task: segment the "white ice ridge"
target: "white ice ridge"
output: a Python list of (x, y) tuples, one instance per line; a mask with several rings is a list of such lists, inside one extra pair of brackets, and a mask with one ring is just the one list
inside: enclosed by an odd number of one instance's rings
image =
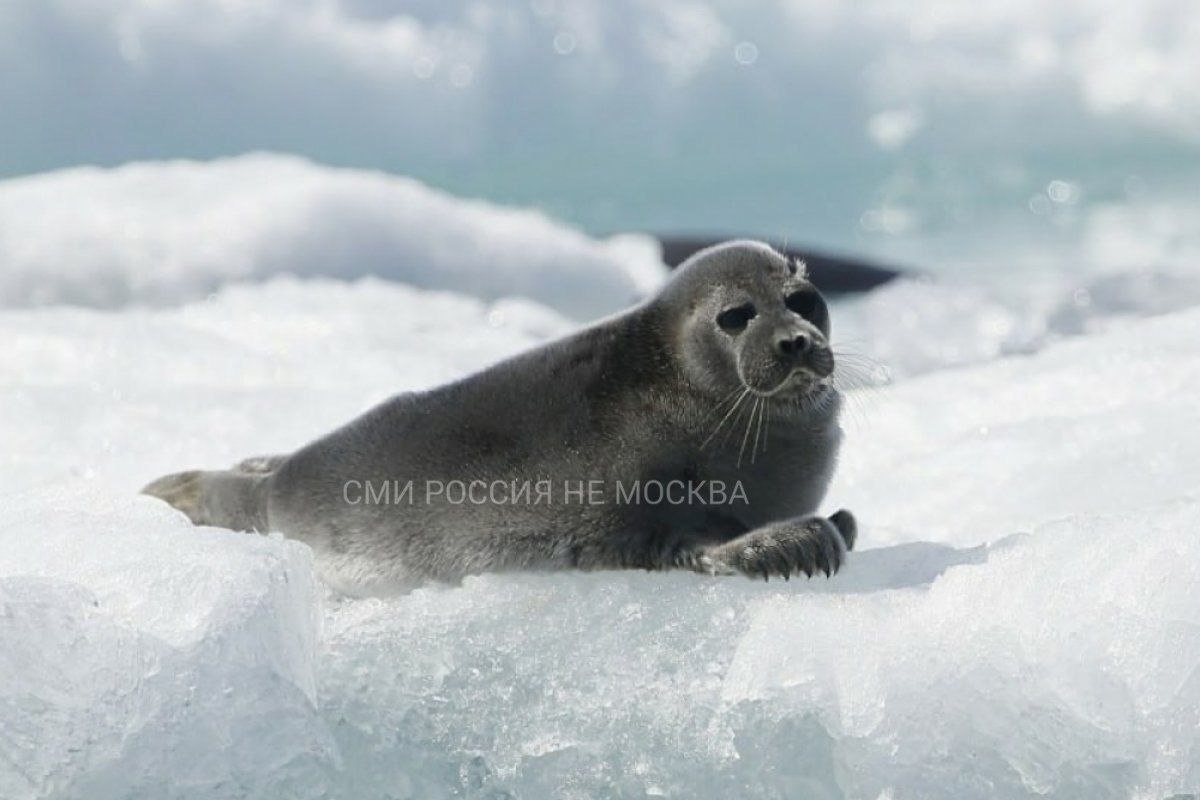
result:
[[(161, 472), (294, 448), (392, 391), (437, 383), (566, 330), (569, 322), (527, 303), (494, 304), (369, 281), (352, 284), (277, 280), (224, 289), (210, 302), (168, 309), (109, 312), (51, 309), (0, 312), (0, 433), (6, 449), (0, 464), (0, 798), (23, 798), (541, 797), (822, 798), (1163, 798), (1200, 791), (1200, 503), (1194, 480), (1200, 457), (1200, 309), (1122, 322), (1024, 356), (913, 378), (851, 398), (845, 456), (825, 510), (847, 505), (860, 515), (862, 548), (837, 579), (782, 583), (638, 573), (487, 576), (394, 598), (349, 601), (320, 588), (308, 548), (282, 540), (196, 528), (135, 488)], [(906, 291), (889, 313), (899, 316), (913, 298)]]
[(208, 162), (177, 161), (136, 163), (113, 169), (86, 167), (0, 181), (0, 307), (68, 303), (110, 308), (134, 304), (166, 304), (201, 298), (223, 283), (286, 274), (340, 278), (376, 276), (424, 288), (447, 289), (478, 297), (525, 296), (581, 319), (619, 310), (655, 288), (665, 275), (654, 240), (630, 234), (597, 241), (536, 211), (505, 208), (484, 202), (460, 199), (407, 178), (379, 172), (331, 168), (288, 155), (252, 154)]

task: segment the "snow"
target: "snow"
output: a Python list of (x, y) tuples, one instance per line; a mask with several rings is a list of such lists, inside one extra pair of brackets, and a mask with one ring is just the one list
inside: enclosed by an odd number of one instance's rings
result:
[(935, 282), (925, 278), (904, 278), (842, 303), (836, 323), (841, 352), (861, 357), (848, 364), (862, 381), (872, 385), (900, 377), (988, 361), (1006, 355), (1035, 352), (1062, 338), (1107, 330), (1135, 319), (1159, 315), (1200, 304), (1200, 276), (1186, 267), (1132, 270), (1125, 268), (1092, 274), (1046, 276), (1034, 281), (994, 285), (967, 282), (947, 276)]
[(446, 288), (487, 299), (524, 295), (583, 320), (621, 309), (657, 286), (666, 274), (653, 239), (629, 234), (598, 242), (535, 211), (502, 208), (483, 202), (458, 199), (411, 179), (378, 172), (330, 168), (288, 155), (254, 154), (208, 162), (171, 161), (129, 164), (115, 169), (76, 168), (0, 182), (0, 306), (68, 303), (111, 308), (135, 303), (160, 305), (203, 298), (225, 281), (260, 279), (282, 273), (305, 276), (352, 277), (371, 275), (425, 288)]
[[(1200, 308), (1141, 318), (1167, 309), (1152, 302), (1006, 357), (981, 349), (966, 363), (930, 347), (923, 365), (851, 396), (843, 461), (827, 503), (859, 514), (861, 550), (836, 579), (782, 583), (634, 573), (486, 576), (388, 598), (346, 599), (322, 585), (308, 548), (283, 539), (196, 528), (135, 488), (171, 468), (227, 464), (247, 455), (290, 450), (398, 390), (436, 384), (569, 330), (575, 322), (530, 300), (482, 299), (379, 280), (277, 277), (220, 286), (210, 298), (168, 306), (15, 308), (0, 313), (0, 417), (5, 445), (0, 480), (0, 797), (263, 797), (846, 797), (885, 798), (1166, 797), (1200, 787), (1200, 539), (1194, 465), (1200, 462)], [(978, 290), (914, 282), (833, 312), (844, 337), (958, 296), (963, 316), (1009, 302)], [(947, 322), (935, 332), (970, 351), (978, 333)]]

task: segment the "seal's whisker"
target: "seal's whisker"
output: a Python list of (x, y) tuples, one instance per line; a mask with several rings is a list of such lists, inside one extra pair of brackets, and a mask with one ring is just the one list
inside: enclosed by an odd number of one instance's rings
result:
[(763, 451), (764, 455), (767, 451), (769, 439), (769, 432), (771, 417), (771, 411), (773, 408), (773, 403), (768, 402), (765, 407), (764, 411), (766, 416), (766, 421), (763, 442)]
[(836, 362), (853, 364), (858, 366), (879, 367), (884, 366), (878, 361), (870, 357), (859, 354), (851, 353), (840, 353), (834, 352), (833, 354)]
[(875, 359), (861, 354), (851, 353), (839, 353), (833, 352), (835, 363), (852, 365), (862, 367), (882, 369), (884, 364)]
[(719, 414), (721, 409), (730, 401), (732, 400), (737, 393), (744, 390), (744, 386), (740, 386), (736, 387), (713, 406), (706, 416), (706, 418), (711, 418)]
[(847, 345), (856, 345), (865, 344), (868, 340), (862, 337), (850, 338), (843, 338), (839, 336), (837, 343), (838, 346)]
[(869, 418), (867, 402), (882, 386), (875, 375), (856, 365), (846, 365), (843, 361), (831, 377), (831, 383), (841, 394), (843, 401), (843, 407), (849, 420), (859, 429), (867, 429)]
[(754, 428), (755, 437), (752, 443), (751, 450), (750, 463), (755, 464), (758, 447), (761, 437), (761, 417), (763, 408), (768, 402), (766, 398), (761, 398), (757, 410), (757, 419), (751, 421)]
[(769, 399), (764, 398), (760, 404), (758, 422), (756, 428), (754, 443), (751, 456), (751, 464), (755, 463), (762, 431), (763, 419), (764, 414), (769, 404)]
[(717, 425), (709, 436), (703, 442), (700, 449), (704, 449), (708, 444), (717, 434), (728, 420), (738, 408), (750, 392), (749, 387), (744, 387), (737, 400)]
[(845, 350), (834, 350), (835, 363), (834, 386), (840, 390), (857, 390), (870, 389), (889, 382), (888, 373), (885, 366), (879, 360), (858, 352)]
[(843, 373), (843, 377), (850, 377), (861, 378), (876, 384), (882, 382), (886, 379), (886, 370), (876, 365), (843, 360), (838, 362), (835, 371)]
[(745, 448), (749, 440), (752, 425), (757, 411), (761, 402), (761, 398), (756, 395), (750, 408), (750, 412), (747, 420), (745, 432), (738, 455), (737, 467), (741, 468)]
[(840, 390), (849, 390), (871, 388), (877, 385), (871, 378), (870, 374), (855, 367), (842, 365), (831, 376), (834, 387)]
[[(739, 411), (733, 422), (726, 431), (726, 432), (723, 438), (721, 447), (724, 448), (730, 441), (736, 429), (736, 426), (740, 421), (742, 413), (743, 412)], [(746, 407), (751, 409), (753, 409), (753, 402)]]
[(845, 395), (845, 407), (851, 420), (856, 427), (860, 429), (866, 429), (868, 421), (866, 410), (862, 402), (862, 398), (856, 395)]
[(884, 363), (873, 357), (854, 349), (845, 349), (845, 342), (839, 341), (838, 345), (830, 348), (836, 363), (839, 367), (846, 366), (850, 372), (862, 375), (865, 379), (863, 384), (876, 385), (887, 381), (888, 370)]

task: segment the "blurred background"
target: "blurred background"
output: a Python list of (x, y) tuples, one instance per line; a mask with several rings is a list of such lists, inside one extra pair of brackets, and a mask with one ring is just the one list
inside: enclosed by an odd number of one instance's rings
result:
[(256, 151), (297, 154), (320, 164), (404, 174), (457, 195), (538, 208), (593, 235), (632, 231), (750, 234), (939, 271), (1144, 267), (1195, 258), (1200, 197), (1200, 7), (1188, 0), (984, 0), (978, 3), (804, 0), (176, 0), (11, 0), (0, 7), (0, 176), (12, 177), (77, 165), (180, 158), (204, 160)]

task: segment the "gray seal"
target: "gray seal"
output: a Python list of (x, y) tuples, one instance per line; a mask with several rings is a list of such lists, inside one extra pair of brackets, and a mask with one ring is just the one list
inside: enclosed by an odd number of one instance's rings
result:
[(771, 577), (836, 573), (855, 541), (856, 521), (844, 509), (827, 518), (814, 514), (831, 478), (841, 437), (828, 308), (800, 265), (758, 242), (734, 241), (701, 251), (680, 266), (657, 295), (629, 310), (448, 385), (395, 397), (290, 455), (253, 458), (229, 470), (183, 472), (160, 478), (142, 490), (182, 510), (194, 523), (250, 531), (276, 531), (311, 545), (325, 580), (352, 593), (377, 593), (492, 571), (630, 568)]

